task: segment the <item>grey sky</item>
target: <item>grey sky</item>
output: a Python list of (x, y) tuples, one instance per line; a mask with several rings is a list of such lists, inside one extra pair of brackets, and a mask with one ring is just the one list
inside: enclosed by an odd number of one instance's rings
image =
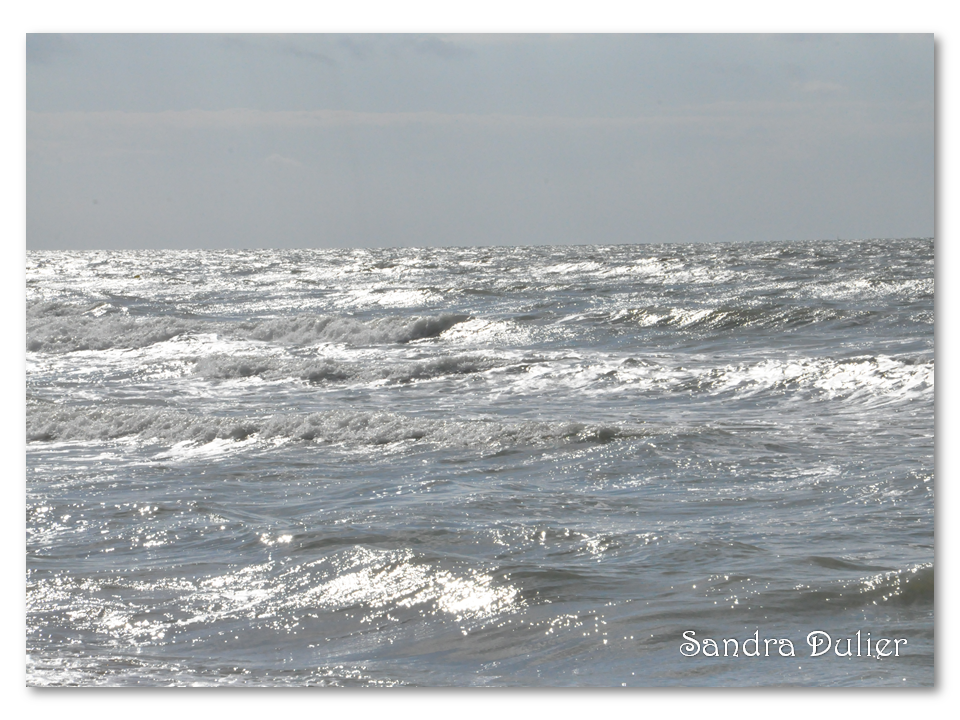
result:
[(928, 236), (934, 233), (934, 46), (932, 36), (598, 35), (533, 36), (301, 35), (28, 35), (27, 40), (27, 248), (278, 247), (665, 242)]

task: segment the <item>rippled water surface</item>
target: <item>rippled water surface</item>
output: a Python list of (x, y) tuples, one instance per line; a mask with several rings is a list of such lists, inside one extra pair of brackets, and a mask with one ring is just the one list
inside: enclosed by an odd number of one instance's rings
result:
[[(27, 675), (29, 684), (394, 685), (929, 685), (933, 684), (934, 324), (933, 240), (718, 245), (287, 251), (30, 252), (27, 257)], [(835, 650), (814, 659), (805, 639), (815, 629), (840, 638), (905, 638), (896, 657), (839, 657)], [(682, 655), (683, 632), (719, 641), (720, 658)], [(762, 656), (723, 657), (723, 638), (750, 639), (756, 632)], [(796, 657), (781, 657), (779, 638), (793, 641)]]

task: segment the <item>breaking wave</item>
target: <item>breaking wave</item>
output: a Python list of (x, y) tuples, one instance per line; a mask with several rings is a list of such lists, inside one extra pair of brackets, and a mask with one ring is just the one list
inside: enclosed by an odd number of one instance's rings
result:
[(73, 315), (58, 315), (51, 317), (28, 319), (26, 350), (32, 352), (63, 353), (76, 351), (139, 348), (167, 341), (197, 328), (197, 324), (183, 320), (160, 317), (140, 318), (113, 315), (103, 316)]
[(135, 349), (170, 340), (185, 334), (216, 333), (224, 337), (259, 341), (287, 345), (307, 345), (321, 343), (340, 343), (357, 346), (404, 343), (437, 337), (459, 324), (470, 319), (468, 315), (448, 313), (424, 317), (391, 316), (369, 320), (338, 316), (301, 316), (236, 323), (205, 321), (192, 318), (162, 317), (138, 317), (103, 304), (86, 307), (44, 302), (36, 304), (28, 310), (26, 349), (31, 352), (60, 353), (86, 350)]
[(677, 329), (691, 331), (732, 331), (749, 328), (774, 329), (790, 329), (820, 323), (843, 321), (857, 322), (864, 313), (846, 309), (823, 307), (769, 305), (765, 306), (748, 306), (727, 305), (718, 307), (697, 308), (659, 307), (653, 306), (620, 310), (610, 316), (609, 321), (615, 325), (662, 329)]
[(357, 382), (378, 382), (404, 383), (452, 375), (462, 375), (478, 373), (511, 364), (510, 360), (474, 355), (452, 355), (420, 360), (377, 365), (328, 359), (318, 359), (286, 361), (272, 356), (237, 356), (225, 354), (215, 354), (199, 359), (194, 368), (194, 374), (209, 380), (244, 378), (255, 376), (268, 380), (278, 380), (296, 378), (315, 384), (352, 381)]
[(769, 359), (733, 365), (688, 367), (642, 358), (629, 357), (621, 360), (602, 356), (587, 360), (546, 353), (530, 357), (505, 356), (470, 353), (409, 360), (348, 360), (333, 358), (281, 358), (274, 355), (234, 355), (218, 353), (197, 359), (192, 373), (209, 381), (255, 377), (271, 381), (295, 379), (314, 384), (345, 382), (366, 383), (405, 383), (451, 376), (478, 374), (493, 370), (502, 371), (494, 381), (500, 388), (520, 392), (563, 387), (592, 388), (598, 390), (631, 387), (641, 392), (722, 394), (734, 392), (742, 396), (771, 392), (813, 391), (828, 399), (854, 397), (897, 399), (934, 389), (934, 363), (920, 359), (867, 356), (841, 359), (823, 358)]
[(66, 407), (33, 401), (27, 408), (26, 436), (28, 442), (50, 442), (105, 441), (131, 438), (146, 442), (203, 444), (219, 440), (243, 441), (249, 439), (296, 441), (353, 445), (384, 445), (404, 441), (424, 441), (452, 447), (488, 447), (492, 445), (532, 445), (561, 442), (607, 442), (617, 438), (643, 435), (641, 429), (610, 425), (573, 422), (505, 422), (481, 420), (438, 420), (387, 412), (368, 412), (336, 410), (306, 414), (279, 414), (261, 418), (243, 417), (200, 416), (165, 408), (101, 407)]
[(391, 343), (403, 343), (437, 337), (457, 324), (469, 319), (468, 315), (452, 314), (443, 314), (438, 316), (413, 318), (389, 317), (366, 321), (345, 317), (333, 317), (329, 316), (285, 318), (258, 322), (240, 326), (240, 332), (250, 339), (293, 345), (305, 345), (320, 342), (341, 342), (353, 345), (371, 345)]

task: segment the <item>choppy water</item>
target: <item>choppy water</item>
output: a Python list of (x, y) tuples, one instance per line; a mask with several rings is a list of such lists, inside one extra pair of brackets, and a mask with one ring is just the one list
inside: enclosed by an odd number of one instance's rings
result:
[[(774, 244), (296, 251), (32, 252), (27, 256), (27, 675), (29, 684), (476, 685), (929, 685), (933, 683), (934, 333), (934, 241), (922, 240)], [(721, 657), (683, 657), (679, 648), (688, 629), (698, 638), (788, 638), (797, 657)], [(811, 656), (804, 638), (815, 629), (840, 637), (906, 638), (898, 658)]]

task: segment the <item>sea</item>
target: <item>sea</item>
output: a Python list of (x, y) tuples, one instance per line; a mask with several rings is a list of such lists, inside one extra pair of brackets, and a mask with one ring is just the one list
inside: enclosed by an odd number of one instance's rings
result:
[(934, 240), (923, 239), (593, 246), (269, 250), (29, 251), (26, 256), (26, 680), (29, 686), (595, 686), (599, 687), (932, 686), (934, 675)]

